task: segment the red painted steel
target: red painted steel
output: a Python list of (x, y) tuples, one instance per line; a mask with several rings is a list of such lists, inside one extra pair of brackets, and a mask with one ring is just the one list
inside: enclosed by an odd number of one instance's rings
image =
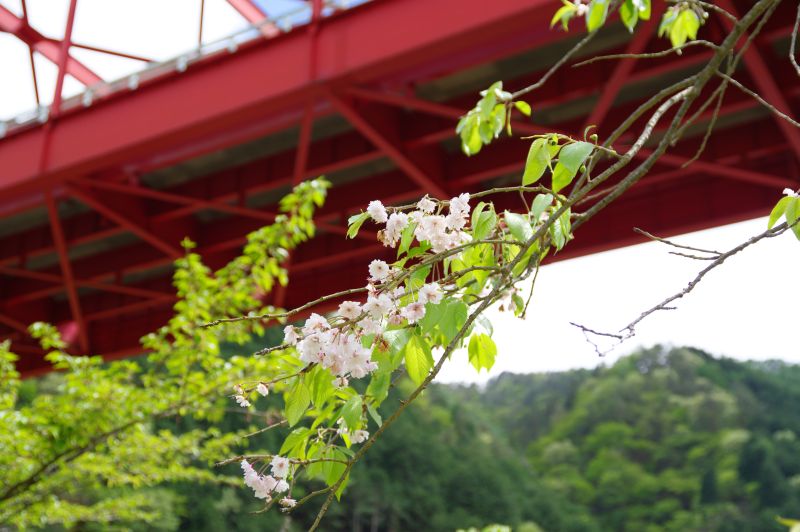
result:
[[(474, 103), (477, 86), (440, 98), (425, 96), (425, 87), (448, 86), (453, 75), (469, 86), (472, 77), (540, 47), (561, 46), (572, 36), (547, 28), (554, 6), (551, 0), (495, 0), (488, 11), (479, 0), (463, 0), (456, 10), (450, 0), (379, 0), (323, 19), (320, 0), (313, 0), (311, 23), (287, 34), (242, 44), (235, 53), (216, 53), (191, 63), (185, 72), (168, 72), (132, 90), (106, 94), (90, 107), (68, 107), (49, 125), (10, 132), (0, 143), (0, 212), (10, 220), (33, 215), (44, 206), (56, 224), (39, 223), (0, 233), (0, 339), (7, 337), (24, 357), (19, 366), (27, 376), (46, 370), (41, 353), (24, 335), (24, 324), (42, 318), (75, 333), (74, 352), (98, 352), (111, 359), (138, 353), (138, 337), (164, 323), (174, 302), (170, 264), (181, 253), (179, 243), (185, 235), (196, 241), (207, 265), (218, 268), (237, 254), (248, 232), (274, 220), (278, 199), (298, 180), (327, 173), (335, 184), (317, 217), (318, 236), (291, 254), (289, 287), (273, 292), (271, 303), (294, 307), (327, 292), (364, 283), (366, 262), (375, 257), (391, 258), (391, 252), (375, 241), (375, 227), (365, 226), (358, 240), (344, 240), (346, 218), (377, 197), (388, 203), (405, 202), (426, 193), (440, 196), (518, 179), (527, 148), (525, 143), (501, 139), (469, 160), (458, 152), (453, 123)], [(555, 261), (639, 242), (632, 225), (666, 236), (765, 214), (785, 186), (797, 187), (800, 180), (792, 137), (748, 96), (730, 89), (720, 112), (720, 124), (701, 159), (682, 169), (698, 147), (697, 135), (675, 147), (641, 183), (585, 228)], [(536, 121), (514, 120), (516, 134), (560, 131), (580, 135), (586, 123), (602, 122), (601, 136), (633, 110), (643, 96), (631, 96), (632, 89), (698, 66), (709, 57), (706, 50), (687, 50), (683, 57), (666, 60), (594, 64), (558, 74), (531, 97)], [(786, 112), (798, 107), (800, 83), (772, 52), (787, 35), (792, 13), (781, 9), (735, 75)], [(664, 45), (649, 37), (654, 22), (643, 32), (609, 47), (610, 52), (634, 52)], [(540, 66), (506, 77), (506, 86), (513, 90), (539, 79)], [(255, 24), (265, 17), (250, 1), (230, 1)], [(276, 140), (248, 149), (248, 143), (272, 135), (295, 140)], [(725, 33), (724, 21), (709, 20), (708, 32)], [(519, 208), (519, 198), (500, 199), (499, 208)], [(58, 221), (54, 214), (57, 200), (68, 214)], [(265, 147), (270, 151), (260, 156), (246, 153)], [(701, 124), (711, 117), (709, 110), (697, 119)], [(235, 156), (241, 149), (247, 155), (242, 163)]]
[[(32, 51), (38, 52), (54, 64), (59, 65), (61, 54), (61, 41), (49, 39), (30, 26), (27, 22), (27, 17), (20, 18), (0, 4), (0, 31), (11, 33), (29, 46)], [(88, 86), (102, 81), (101, 77), (96, 74), (90, 69), (72, 57), (67, 56), (66, 71), (78, 81)]]

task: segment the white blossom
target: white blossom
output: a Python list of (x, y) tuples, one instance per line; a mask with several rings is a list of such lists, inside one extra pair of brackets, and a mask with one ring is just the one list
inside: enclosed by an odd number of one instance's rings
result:
[(263, 396), (267, 396), (269, 392), (269, 389), (267, 385), (263, 383), (259, 383), (256, 388), (256, 390), (259, 394)]
[(370, 279), (376, 281), (380, 281), (384, 280), (389, 276), (390, 270), (388, 264), (384, 261), (376, 259), (370, 263), (369, 268)]
[(270, 493), (274, 490), (278, 483), (276, 479), (271, 476), (263, 476), (258, 474), (247, 460), (242, 460), (241, 465), (243, 472), (245, 485), (254, 490), (254, 494), (256, 498), (270, 500)]
[(425, 213), (432, 213), (437, 205), (433, 201), (426, 196), (420, 200), (417, 204), (418, 209)]
[(415, 235), (418, 241), (428, 241), (432, 243), (435, 239), (446, 236), (447, 224), (444, 216), (437, 215), (433, 216), (425, 216), (420, 222), (415, 230)]
[(367, 212), (374, 221), (378, 223), (385, 223), (387, 220), (387, 212), (385, 208), (381, 202), (376, 200), (370, 202), (367, 208)]
[(463, 193), (458, 196), (451, 199), (450, 202), (450, 213), (459, 215), (464, 216), (468, 214), (470, 210), (469, 202), (470, 198), (469, 193)]
[(288, 458), (275, 455), (271, 462), (271, 470), (273, 475), (278, 478), (284, 478), (288, 475), (289, 467), (290, 463)]
[(366, 317), (359, 322), (360, 328), (361, 326), (363, 334), (379, 334), (384, 331), (379, 321), (369, 317)]
[(790, 197), (800, 197), (799, 193), (789, 188), (786, 188), (783, 190), (783, 194)]
[(236, 394), (234, 398), (239, 405), (240, 406), (244, 408), (250, 407), (251, 403), (242, 395), (241, 395)]
[(325, 331), (329, 329), (330, 325), (326, 319), (322, 316), (316, 313), (312, 313), (310, 317), (307, 320), (303, 328), (303, 334), (308, 335)]
[(425, 307), (423, 303), (416, 301), (418, 302), (413, 302), (403, 308), (401, 312), (402, 316), (406, 318), (410, 324), (416, 323), (416, 322), (424, 317), (425, 313)]
[(424, 304), (427, 303), (438, 304), (442, 299), (443, 293), (440, 287), (437, 283), (427, 283), (421, 287), (418, 293), (419, 301)]
[(339, 376), (334, 379), (333, 384), (335, 387), (340, 389), (348, 386), (349, 384), (349, 380), (344, 376)]
[(273, 490), (277, 493), (282, 493), (288, 491), (290, 486), (286, 480), (281, 478), (277, 482)]
[(388, 325), (393, 326), (397, 326), (402, 325), (403, 319), (403, 317), (400, 313), (396, 312), (392, 312), (388, 317)]
[(452, 212), (445, 217), (445, 221), (448, 228), (455, 231), (460, 230), (466, 225), (467, 221), (467, 216), (459, 213), (454, 213)]
[(297, 500), (290, 498), (286, 497), (279, 500), (279, 504), (284, 507), (287, 508), (292, 508), (297, 504)]
[(408, 226), (409, 218), (407, 214), (400, 212), (396, 213), (393, 213), (388, 219), (385, 231), (382, 234), (382, 242), (387, 246), (394, 247), (401, 238), (403, 230)]
[(345, 318), (350, 320), (358, 318), (361, 312), (361, 307), (358, 303), (351, 301), (344, 301), (339, 305), (338, 312), (341, 316)]
[(369, 296), (366, 303), (363, 306), (363, 310), (369, 314), (373, 319), (380, 319), (389, 313), (393, 306), (392, 300), (390, 296), (384, 293), (374, 297), (373, 296)]
[(284, 343), (290, 345), (296, 345), (299, 339), (299, 337), (296, 332), (295, 328), (291, 325), (287, 325), (284, 329)]
[(369, 432), (364, 430), (357, 430), (352, 433), (351, 438), (352, 443), (357, 444), (361, 443), (367, 440), (369, 436)]

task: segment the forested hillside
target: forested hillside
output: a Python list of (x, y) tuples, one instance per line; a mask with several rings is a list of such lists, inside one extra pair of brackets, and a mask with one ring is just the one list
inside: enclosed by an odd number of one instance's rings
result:
[[(650, 349), (625, 358), (608, 368), (535, 375), (503, 375), (484, 386), (435, 386), (405, 414), (356, 468), (340, 505), (333, 505), (325, 530), (370, 531), (449, 530), (503, 523), (521, 531), (753, 531), (786, 530), (775, 522), (775, 516), (800, 517), (800, 367), (777, 362), (743, 363), (711, 357), (694, 349)], [(162, 517), (157, 523), (160, 530), (304, 530), (314, 515), (315, 506), (302, 507), (288, 520), (275, 511), (258, 515), (259, 503), (241, 483), (237, 464), (222, 469), (236, 480), (229, 486), (172, 485), (149, 493)], [(247, 452), (274, 449), (280, 440), (278, 433), (266, 433), (252, 441)], [(265, 420), (233, 414), (220, 422), (224, 431)], [(398, 402), (390, 397), (383, 406), (385, 416)], [(142, 530), (154, 527), (125, 524)], [(269, 419), (269, 406), (260, 413)]]

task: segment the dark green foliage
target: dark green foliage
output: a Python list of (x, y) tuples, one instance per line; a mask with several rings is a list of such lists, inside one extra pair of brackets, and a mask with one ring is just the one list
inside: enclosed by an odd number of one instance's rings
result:
[[(500, 522), (519, 530), (570, 531), (682, 531), (754, 532), (786, 530), (775, 522), (775, 515), (800, 517), (800, 368), (782, 363), (742, 363), (713, 357), (695, 350), (653, 348), (625, 358), (608, 368), (535, 375), (502, 375), (485, 386), (434, 386), (396, 422), (356, 468), (340, 503), (333, 505), (322, 528), (333, 531), (448, 531)], [(314, 518), (320, 500), (298, 509), (290, 519), (275, 511), (253, 515), (261, 506), (247, 487), (182, 483), (149, 490), (162, 516), (158, 530), (218, 531), (306, 530)], [(278, 430), (250, 439), (247, 452), (274, 451), (287, 432)], [(265, 423), (263, 418), (226, 415), (216, 426), (224, 432)], [(397, 406), (404, 384), (400, 383), (380, 408), (384, 419)], [(163, 420), (161, 424), (181, 423), (184, 431), (196, 427), (185, 420)], [(295, 492), (296, 498), (323, 485), (305, 485)], [(231, 464), (221, 472), (238, 476), (238, 464)], [(275, 397), (271, 396), (260, 408), (268, 414)]]
[[(491, 398), (494, 388), (502, 388), (504, 399), (494, 418), (512, 435), (531, 424), (530, 410), (538, 412), (545, 432), (521, 445), (545, 485), (588, 509), (604, 530), (781, 530), (774, 520), (776, 515), (800, 515), (800, 444), (796, 436), (800, 428), (800, 374), (797, 367), (779, 363), (741, 363), (726, 359), (718, 360), (697, 350), (652, 348), (621, 360), (612, 367), (589, 372), (571, 372), (549, 376), (504, 376), (490, 384), (484, 395)], [(567, 381), (573, 376), (571, 390), (553, 402), (542, 390)], [(551, 414), (546, 407), (553, 404), (568, 405), (570, 409)], [(515, 403), (516, 409), (503, 408)]]

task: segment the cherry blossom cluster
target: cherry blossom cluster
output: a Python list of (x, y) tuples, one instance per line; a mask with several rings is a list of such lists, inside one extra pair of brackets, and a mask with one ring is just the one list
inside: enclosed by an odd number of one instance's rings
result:
[[(278, 494), (283, 493), (289, 490), (289, 485), (286, 479), (289, 473), (290, 463), (288, 458), (279, 456), (274, 456), (271, 462), (271, 475), (262, 475), (257, 472), (247, 460), (242, 460), (241, 465), (243, 471), (244, 483), (253, 490), (256, 498), (264, 499), (268, 502), (272, 500), (272, 497)], [(280, 505), (287, 508), (292, 508), (296, 503), (295, 499), (284, 497), (278, 501)]]
[(437, 203), (426, 196), (417, 203), (417, 210), (407, 213), (398, 210), (390, 214), (380, 201), (374, 200), (368, 205), (367, 212), (376, 223), (386, 224), (385, 229), (379, 232), (379, 238), (386, 247), (395, 247), (401, 239), (403, 232), (410, 224), (414, 224), (414, 236), (420, 242), (429, 242), (433, 251), (437, 253), (452, 249), (469, 241), (471, 235), (461, 230), (466, 226), (470, 210), (469, 201), (470, 197), (467, 192), (451, 199), (449, 203), (449, 212), (445, 215), (437, 210)]
[(350, 438), (351, 443), (355, 444), (359, 444), (365, 442), (369, 437), (369, 432), (365, 430), (356, 430), (350, 433), (347, 427), (342, 426), (337, 429), (337, 434), (341, 435), (348, 434)]
[[(251, 406), (251, 402), (249, 401), (245, 395), (245, 392), (243, 388), (240, 384), (235, 384), (234, 389), (235, 393), (234, 398), (238, 405), (243, 408), (247, 408)], [(264, 383), (258, 383), (256, 390), (259, 394), (263, 396), (267, 396), (269, 392), (268, 386)]]
[(309, 364), (314, 363), (328, 369), (336, 377), (335, 384), (340, 387), (348, 385), (348, 377), (361, 378), (377, 369), (377, 365), (371, 358), (372, 346), (365, 347), (362, 342), (363, 335), (380, 336), (389, 325), (414, 324), (425, 316), (425, 303), (439, 303), (444, 295), (438, 283), (427, 283), (417, 291), (415, 300), (402, 305), (400, 299), (407, 295), (404, 287), (388, 290), (379, 284), (392, 280), (392, 272), (386, 261), (374, 260), (369, 266), (368, 300), (363, 304), (353, 301), (344, 301), (339, 305), (337, 322), (342, 322), (334, 327), (325, 317), (315, 313), (310, 316), (298, 334), (297, 327), (289, 325), (284, 328), (284, 344), (296, 345), (301, 360)]
[(286, 326), (285, 331), (285, 343), (297, 346), (299, 357), (302, 361), (310, 364), (315, 363), (329, 370), (334, 376), (339, 377), (340, 384), (346, 384), (347, 377), (361, 378), (377, 369), (377, 364), (371, 360), (371, 349), (363, 347), (359, 335), (351, 333), (343, 327), (332, 327), (326, 318), (315, 313), (309, 317), (302, 329), (302, 340), (293, 326)]

